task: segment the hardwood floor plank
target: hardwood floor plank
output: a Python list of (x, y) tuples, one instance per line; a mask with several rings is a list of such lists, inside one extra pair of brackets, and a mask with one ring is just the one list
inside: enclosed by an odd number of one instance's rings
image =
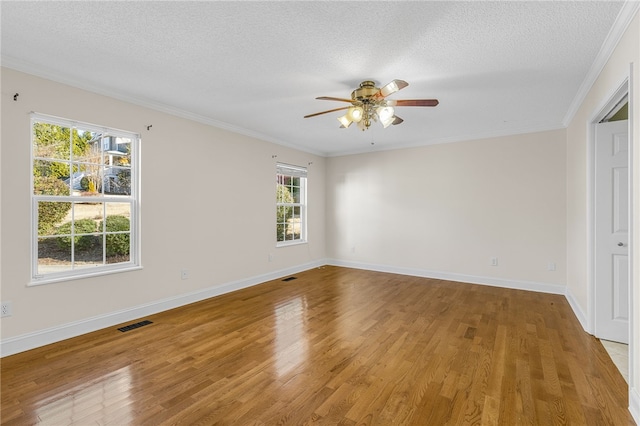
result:
[(627, 385), (598, 340), (584, 333), (563, 296), (334, 267), (323, 267), (297, 274), (297, 280), (286, 282), (276, 280), (145, 318), (154, 323), (123, 333), (111, 328), (1, 359), (1, 425), (59, 424), (64, 425), (286, 425), (445, 425), (506, 425), (589, 424), (634, 425), (627, 408)]

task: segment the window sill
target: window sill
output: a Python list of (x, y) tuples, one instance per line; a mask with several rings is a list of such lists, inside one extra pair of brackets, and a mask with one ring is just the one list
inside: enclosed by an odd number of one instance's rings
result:
[(308, 241), (306, 240), (300, 240), (296, 241), (284, 242), (279, 242), (276, 244), (276, 248), (286, 247), (300, 245), (308, 244)]
[(30, 282), (26, 285), (29, 287), (50, 284), (88, 278), (119, 273), (134, 271), (143, 269), (143, 267), (138, 265), (114, 269), (110, 269), (84, 273), (75, 275), (60, 276), (48, 278), (36, 279), (32, 277)]

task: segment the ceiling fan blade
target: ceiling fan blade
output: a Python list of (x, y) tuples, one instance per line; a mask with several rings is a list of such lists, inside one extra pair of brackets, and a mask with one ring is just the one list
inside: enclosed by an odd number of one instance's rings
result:
[(338, 108), (325, 111), (312, 114), (311, 114), (304, 116), (304, 118), (308, 118), (324, 114), (347, 109), (351, 107), (340, 107), (342, 108)]
[(387, 100), (386, 102), (387, 106), (416, 106), (433, 107), (439, 105), (439, 101), (436, 99), (415, 99), (413, 100)]
[(374, 96), (376, 98), (383, 98), (404, 88), (408, 86), (408, 83), (405, 81), (396, 79), (381, 88)]
[(402, 123), (404, 120), (401, 118), (397, 116), (394, 116), (394, 121), (390, 124), (395, 125), (397, 125)]
[(335, 97), (321, 96), (323, 97), (318, 97), (315, 99), (320, 100), (331, 100), (345, 102), (353, 103), (353, 101), (352, 99), (340, 98)]

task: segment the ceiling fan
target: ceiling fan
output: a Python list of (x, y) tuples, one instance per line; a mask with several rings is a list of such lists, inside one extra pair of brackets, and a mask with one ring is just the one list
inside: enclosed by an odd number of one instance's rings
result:
[(375, 87), (375, 82), (368, 80), (362, 82), (359, 87), (352, 92), (351, 99), (324, 96), (315, 98), (321, 100), (331, 100), (350, 103), (352, 105), (307, 115), (303, 118), (308, 118), (336, 111), (347, 110), (346, 114), (337, 118), (341, 124), (340, 128), (348, 128), (354, 121), (362, 131), (369, 128), (374, 121), (378, 121), (385, 127), (402, 123), (403, 119), (395, 115), (394, 106), (415, 106), (434, 107), (440, 102), (436, 99), (394, 100), (386, 98), (389, 96), (409, 85), (406, 81), (395, 79), (381, 88)]

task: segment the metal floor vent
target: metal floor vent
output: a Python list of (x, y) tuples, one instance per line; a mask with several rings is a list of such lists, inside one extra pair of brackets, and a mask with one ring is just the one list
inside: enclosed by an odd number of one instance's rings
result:
[(148, 320), (147, 320), (125, 326), (117, 329), (122, 332), (130, 331), (130, 330), (145, 326), (145, 325), (152, 324), (152, 322)]
[(294, 276), (290, 276), (292, 277), (288, 277), (281, 280), (287, 282), (290, 281), (297, 279), (298, 278)]

